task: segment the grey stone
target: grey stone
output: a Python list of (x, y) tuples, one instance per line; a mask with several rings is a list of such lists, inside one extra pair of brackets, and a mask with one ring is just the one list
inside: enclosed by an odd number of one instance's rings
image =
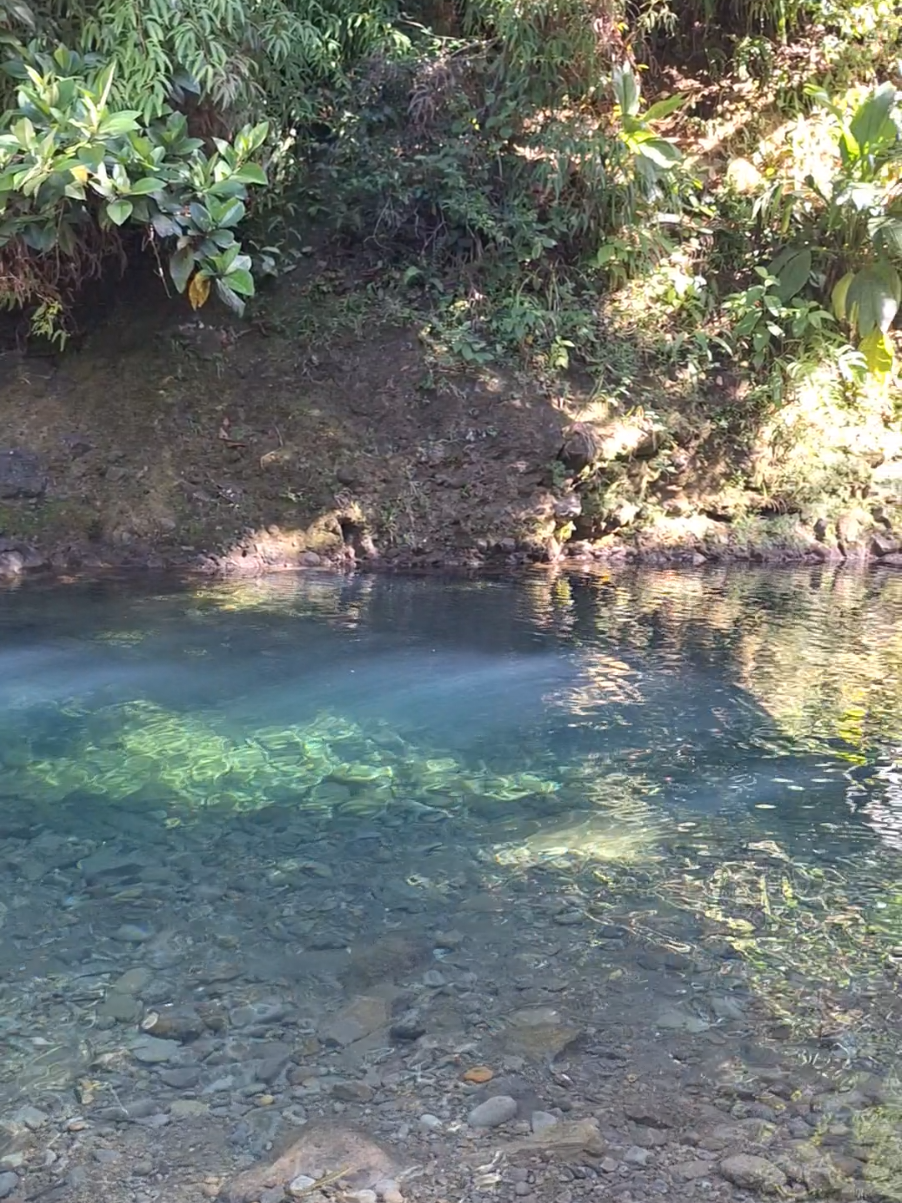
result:
[(558, 1125), (560, 1121), (557, 1117), (547, 1111), (537, 1110), (532, 1112), (530, 1119), (530, 1124), (532, 1132), (536, 1134), (541, 1134)]
[(765, 1158), (759, 1156), (746, 1154), (739, 1154), (723, 1159), (719, 1167), (721, 1175), (735, 1185), (743, 1189), (772, 1194), (782, 1193), (783, 1188), (787, 1186), (787, 1178), (781, 1169)]
[(108, 848), (102, 848), (97, 852), (83, 859), (80, 864), (82, 874), (88, 885), (108, 881), (126, 881), (135, 880), (147, 865), (147, 858), (137, 853), (124, 853)]
[(434, 988), (440, 988), (446, 984), (446, 980), (443, 974), (437, 970), (428, 970), (423, 977), (423, 982), (427, 987)]
[(469, 1126), (481, 1128), (490, 1128), (498, 1126), (511, 1120), (517, 1115), (518, 1106), (516, 1100), (509, 1096), (502, 1095), (491, 1097), (471, 1110), (468, 1116)]
[(121, 1023), (136, 1023), (142, 1013), (142, 1006), (133, 996), (123, 993), (110, 993), (104, 999), (98, 1008), (98, 1016)]
[(637, 1146), (633, 1146), (628, 1149), (624, 1155), (624, 1161), (629, 1164), (643, 1167), (648, 1164), (651, 1154), (648, 1149)]
[(43, 462), (39, 456), (29, 451), (12, 448), (0, 448), (0, 499), (11, 499), (36, 498), (43, 495), (47, 486), (47, 479)]
[(357, 1081), (337, 1082), (332, 1089), (332, 1096), (340, 1101), (365, 1104), (371, 1101), (374, 1095), (373, 1089), (364, 1082)]
[(427, 1113), (420, 1116), (418, 1122), (419, 1126), (426, 1131), (438, 1131), (443, 1127), (442, 1122), (437, 1116)]
[(0, 1173), (0, 1200), (5, 1199), (17, 1188), (19, 1182), (18, 1175), (10, 1171)]
[(170, 1068), (160, 1071), (160, 1080), (166, 1085), (173, 1089), (189, 1089), (196, 1086), (200, 1078), (200, 1073), (197, 1068), (189, 1066)]
[(122, 925), (112, 934), (112, 938), (120, 942), (133, 943), (145, 943), (152, 939), (155, 933), (148, 925), (128, 923)]
[(180, 1045), (174, 1040), (161, 1039), (151, 1036), (141, 1036), (133, 1045), (131, 1051), (135, 1059), (145, 1064), (157, 1064), (169, 1061), (179, 1053)]
[(326, 1046), (343, 1047), (362, 1039), (386, 1025), (389, 1019), (389, 1006), (386, 1000), (377, 996), (361, 995), (340, 1011), (336, 1017), (325, 1024), (319, 1033)]

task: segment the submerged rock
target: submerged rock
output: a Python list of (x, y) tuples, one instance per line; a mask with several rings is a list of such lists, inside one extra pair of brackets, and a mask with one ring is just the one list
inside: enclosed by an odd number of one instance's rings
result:
[(0, 499), (17, 499), (36, 498), (42, 496), (46, 490), (47, 480), (44, 464), (39, 456), (29, 451), (12, 448), (0, 448)]
[(498, 1126), (511, 1120), (516, 1117), (518, 1109), (517, 1101), (509, 1096), (500, 1095), (491, 1097), (471, 1110), (468, 1116), (468, 1122), (470, 1126), (480, 1128), (490, 1128)]
[(739, 1154), (723, 1159), (719, 1166), (722, 1176), (735, 1185), (743, 1189), (771, 1194), (781, 1193), (787, 1184), (787, 1177), (780, 1168), (765, 1158), (756, 1155)]
[(355, 1130), (331, 1124), (308, 1128), (277, 1160), (266, 1165), (253, 1167), (225, 1186), (219, 1196), (223, 1203), (254, 1203), (270, 1191), (286, 1191), (301, 1177), (318, 1180), (322, 1177), (342, 1171), (340, 1183), (342, 1189), (362, 1190), (373, 1189), (385, 1199), (399, 1197), (395, 1184), (401, 1169), (383, 1148), (367, 1136)]

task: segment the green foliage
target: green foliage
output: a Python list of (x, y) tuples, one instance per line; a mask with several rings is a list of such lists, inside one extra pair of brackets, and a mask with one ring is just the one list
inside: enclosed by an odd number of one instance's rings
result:
[(64, 337), (63, 308), (72, 291), (87, 276), (99, 270), (105, 256), (122, 244), (117, 232), (124, 227), (138, 227), (155, 246), (169, 253), (169, 273), (178, 291), (183, 291), (195, 267), (202, 280), (214, 280), (220, 297), (240, 312), (243, 297), (254, 293), (249, 258), (242, 254), (233, 229), (244, 219), (249, 186), (266, 184), (265, 173), (252, 159), (267, 137), (265, 124), (239, 131), (233, 143), (217, 140), (215, 153), (206, 154), (202, 141), (189, 135), (185, 116), (171, 111), (145, 127), (137, 110), (113, 110), (109, 103), (114, 73), (112, 64), (96, 72), (75, 53), (59, 48), (52, 57), (41, 55), (23, 66), (14, 109), (6, 116), (7, 132), (0, 135), (0, 255), (8, 285), (3, 300), (8, 305), (38, 303), (37, 322), (44, 332)]

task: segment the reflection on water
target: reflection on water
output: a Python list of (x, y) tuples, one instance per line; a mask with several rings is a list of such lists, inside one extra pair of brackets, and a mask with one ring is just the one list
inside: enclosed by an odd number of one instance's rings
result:
[[(0, 1077), (0, 1104), (101, 1112), (151, 1089), (148, 1114), (229, 1125), (270, 1098), (277, 1128), (332, 1113), (318, 1078), (362, 1080), (334, 1096), (355, 1104), (387, 1090), (416, 1064), (458, 1065), (464, 1048), (519, 1067), (538, 1091), (549, 1064), (569, 1055), (571, 1086), (599, 1060), (577, 1061), (569, 1033), (623, 1026), (664, 1076), (691, 1062), (713, 1090), (752, 1071), (748, 1043), (778, 1040), (793, 1062), (889, 1077), (895, 1073), (896, 969), (902, 937), (902, 788), (896, 758), (902, 739), (902, 578), (795, 573), (648, 573), (472, 581), (313, 576), (188, 589), (127, 590), (112, 583), (0, 594), (0, 1033), (10, 1053)], [(15, 1174), (29, 1170), (33, 1146), (3, 1109)], [(401, 1023), (367, 992), (378, 985), (412, 1009)], [(270, 1139), (246, 1124), (235, 1148), (260, 1155)], [(337, 1037), (323, 1026), (344, 1005), (358, 1008)], [(894, 1174), (872, 1158), (871, 1181)]]

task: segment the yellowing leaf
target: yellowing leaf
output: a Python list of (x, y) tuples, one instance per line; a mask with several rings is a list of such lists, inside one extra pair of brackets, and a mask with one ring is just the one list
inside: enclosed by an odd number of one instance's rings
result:
[(193, 309), (197, 310), (205, 304), (209, 296), (211, 284), (209, 278), (198, 273), (194, 274), (190, 282), (188, 290), (188, 295), (190, 303)]
[(854, 272), (849, 272), (838, 281), (833, 290), (832, 295), (832, 302), (834, 314), (841, 322), (847, 318), (846, 307), (846, 300), (850, 286), (854, 277)]
[(83, 184), (87, 182), (89, 174), (88, 169), (84, 164), (77, 164), (70, 169), (72, 175), (74, 179)]
[(860, 342), (859, 349), (864, 357), (868, 371), (882, 384), (892, 372), (894, 358), (892, 345), (887, 335), (879, 329), (875, 328)]

